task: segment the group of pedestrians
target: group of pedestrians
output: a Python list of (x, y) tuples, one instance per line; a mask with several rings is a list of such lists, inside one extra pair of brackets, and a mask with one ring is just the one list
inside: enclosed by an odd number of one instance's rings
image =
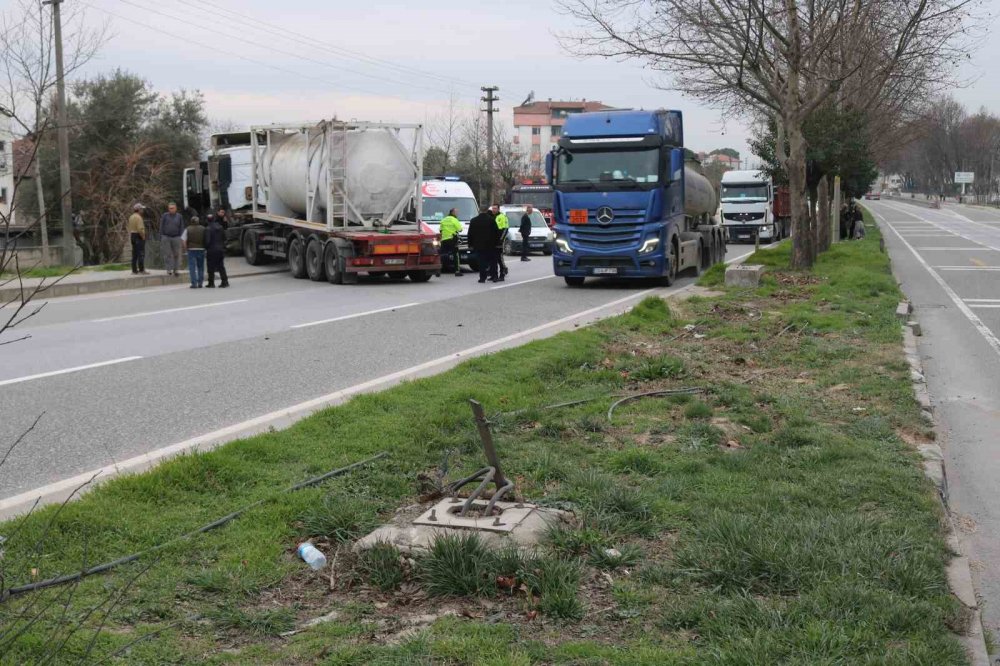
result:
[[(479, 283), (484, 283), (488, 280), (492, 282), (503, 282), (509, 271), (505, 263), (503, 250), (509, 229), (509, 218), (499, 210), (499, 206), (495, 205), (484, 209), (469, 222), (468, 241), (470, 249), (476, 253), (479, 266)], [(532, 226), (531, 215), (533, 208), (529, 205), (521, 218), (519, 226), (522, 246), (521, 261), (530, 261), (527, 254)], [(454, 255), (453, 262), (456, 268), (456, 275), (462, 274), (458, 263), (457, 242), (453, 251)]]
[(846, 240), (861, 239), (865, 237), (865, 229), (862, 212), (853, 199), (852, 199), (841, 208), (840, 221), (840, 236), (841, 240)]
[[(166, 213), (160, 217), (161, 252), (168, 275), (177, 276), (183, 253), (187, 254), (188, 270), (192, 289), (205, 287), (205, 268), (207, 259), (208, 275), (207, 287), (215, 288), (215, 274), (219, 274), (221, 288), (228, 288), (229, 284), (224, 262), (228, 221), (225, 209), (220, 209), (216, 215), (208, 214), (207, 225), (202, 225), (200, 218), (194, 214), (186, 223), (175, 202), (170, 202)], [(145, 269), (145, 247), (147, 234), (143, 214), (145, 207), (142, 203), (136, 203), (126, 225), (130, 238), (132, 253), (132, 274), (149, 274)]]

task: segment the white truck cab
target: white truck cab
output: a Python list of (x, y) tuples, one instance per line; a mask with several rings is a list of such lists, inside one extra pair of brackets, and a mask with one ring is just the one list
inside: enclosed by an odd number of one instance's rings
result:
[(727, 231), (729, 242), (754, 242), (758, 232), (761, 241), (773, 242), (780, 238), (782, 228), (774, 218), (773, 212), (774, 190), (770, 176), (760, 171), (744, 171), (725, 171), (721, 183), (721, 210), (723, 226)]

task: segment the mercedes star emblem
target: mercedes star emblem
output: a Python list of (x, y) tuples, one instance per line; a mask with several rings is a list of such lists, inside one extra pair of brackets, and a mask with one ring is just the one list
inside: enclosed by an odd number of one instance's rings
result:
[(597, 209), (596, 215), (598, 223), (605, 226), (610, 224), (614, 218), (613, 210), (609, 206), (604, 206)]

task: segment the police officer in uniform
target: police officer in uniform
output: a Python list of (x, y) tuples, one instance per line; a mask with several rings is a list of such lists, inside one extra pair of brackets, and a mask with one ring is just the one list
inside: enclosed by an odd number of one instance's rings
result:
[(447, 216), (442, 219), (440, 223), (441, 245), (441, 252), (442, 258), (449, 258), (454, 268), (454, 276), (463, 276), (460, 263), (459, 242), (459, 237), (462, 227), (461, 223), (457, 217), (457, 209), (453, 208), (449, 212)]
[(509, 271), (505, 263), (503, 250), (508, 233), (509, 227), (509, 221), (507, 216), (499, 210), (499, 206), (495, 204), (491, 208), (491, 212), (495, 217), (496, 225), (498, 229), (500, 237), (499, 244), (497, 251), (497, 258), (499, 274), (498, 281), (503, 281)]

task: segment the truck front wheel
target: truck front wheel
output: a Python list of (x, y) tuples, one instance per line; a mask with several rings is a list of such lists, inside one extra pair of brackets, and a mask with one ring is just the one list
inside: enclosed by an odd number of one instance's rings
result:
[(325, 264), (323, 243), (316, 237), (310, 239), (306, 248), (305, 261), (308, 275), (311, 281), (321, 281), (325, 279)]
[(670, 247), (668, 274), (663, 279), (664, 286), (671, 286), (675, 282), (678, 271), (679, 258), (678, 247), (676, 243), (671, 242)]
[(287, 254), (290, 271), (293, 277), (297, 279), (303, 279), (307, 277), (307, 270), (305, 258), (305, 247), (301, 237), (296, 235), (289, 241)]
[(326, 244), (323, 254), (323, 260), (325, 267), (327, 280), (332, 284), (343, 284), (343, 273), (340, 266), (340, 256), (334, 243), (331, 242)]

